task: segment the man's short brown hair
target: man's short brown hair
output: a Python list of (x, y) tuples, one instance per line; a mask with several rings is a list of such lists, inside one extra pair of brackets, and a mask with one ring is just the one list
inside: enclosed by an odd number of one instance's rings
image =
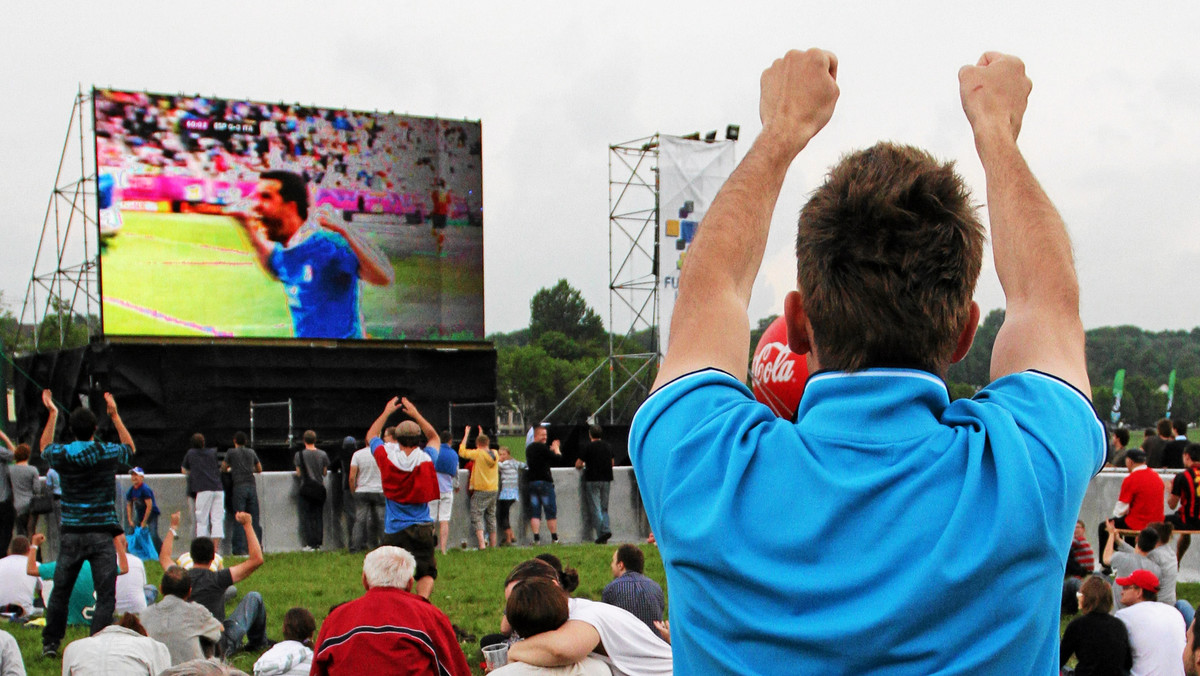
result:
[(1166, 438), (1174, 437), (1174, 431), (1171, 420), (1166, 418), (1162, 418), (1157, 422), (1156, 427), (1157, 434), (1161, 437)]
[(831, 169), (824, 184), (816, 190), (800, 214), (797, 241), (798, 281), (822, 368), (849, 370), (883, 366), (918, 368), (944, 374), (969, 315), (974, 288), (981, 269), (984, 233), (966, 186), (951, 162), (942, 163), (918, 148), (883, 142), (848, 155)]

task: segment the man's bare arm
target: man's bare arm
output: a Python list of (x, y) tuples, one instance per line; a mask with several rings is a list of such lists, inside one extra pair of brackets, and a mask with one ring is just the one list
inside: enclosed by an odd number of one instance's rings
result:
[(401, 408), (400, 397), (394, 397), (386, 404), (384, 409), (380, 416), (374, 421), (367, 431), (366, 438), (368, 445), (371, 439), (381, 436), (383, 430), (388, 420), (393, 413)]
[(359, 275), (362, 280), (377, 286), (386, 286), (392, 284), (394, 277), (394, 269), (379, 249), (366, 240), (358, 233), (321, 214), (317, 219), (319, 224), (343, 237), (354, 253), (358, 261)]
[(440, 444), (440, 438), (435, 428), (423, 417), (415, 406), (406, 398), (401, 398), (401, 404), (404, 412), (408, 415), (416, 422), (427, 439), (427, 446), (438, 448)]
[(681, 275), (680, 289), (673, 313), (668, 349), (655, 382), (655, 389), (684, 374), (707, 367), (717, 368), (743, 379), (746, 373), (750, 334), (747, 310), (753, 285), (762, 260), (775, 204), (791, 162), (831, 117), (839, 92), (836, 82), (837, 60), (832, 53), (810, 48), (807, 52), (790, 51), (762, 74), (760, 112), (764, 128), (752, 147), (717, 195), (702, 222), (696, 239), (691, 247)]
[(557, 629), (541, 633), (513, 644), (509, 650), (508, 656), (510, 660), (544, 667), (563, 666), (579, 662), (600, 644), (600, 636), (595, 628), (588, 623), (576, 620), (569, 620)]
[(54, 404), (52, 395), (49, 389), (45, 389), (42, 394), (42, 401), (48, 411), (48, 419), (40, 439), (40, 449), (43, 450), (53, 442), (58, 412), (57, 406)]
[(10, 438), (0, 429), (0, 440), (9, 451), (14, 451), (15, 447)]
[(251, 214), (236, 212), (229, 212), (230, 216), (237, 220), (244, 230), (255, 252), (256, 258), (261, 268), (273, 279), (278, 278), (269, 261), (274, 245), (264, 234), (261, 223)]
[(995, 268), (1006, 297), (1005, 319), (992, 348), (991, 378), (1034, 368), (1064, 379), (1090, 399), (1091, 393), (1084, 353), (1084, 333), (1079, 313), (1079, 289), (1069, 237), (1062, 219), (1028, 167), (1016, 144), (1031, 87), (1019, 58), (988, 51), (975, 66), (965, 66), (959, 72), (961, 102), (974, 134), (976, 147), (986, 175), (988, 209)]
[(247, 543), (248, 559), (230, 568), (231, 577), (234, 583), (238, 583), (246, 578), (262, 565), (264, 561), (261, 545), (253, 528), (251, 514), (244, 512), (236, 512), (235, 519), (244, 531)]
[(104, 396), (106, 403), (108, 413), (117, 431), (120, 442), (130, 447), (130, 454), (136, 454), (136, 447), (132, 437), (120, 417), (115, 399), (111, 394), (106, 392)]
[(164, 571), (174, 564), (172, 556), (175, 534), (178, 530), (181, 520), (181, 516), (180, 512), (171, 513), (169, 531), (163, 539), (159, 554), (159, 562)]

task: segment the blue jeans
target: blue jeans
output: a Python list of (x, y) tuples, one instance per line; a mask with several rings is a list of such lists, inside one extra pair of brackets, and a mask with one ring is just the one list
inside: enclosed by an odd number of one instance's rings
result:
[(547, 520), (557, 519), (556, 495), (553, 481), (530, 481), (528, 485), (529, 501), (531, 508), (529, 518), (539, 518), (543, 511)]
[(224, 622), (224, 629), (221, 640), (222, 653), (227, 657), (241, 649), (242, 639), (246, 639), (248, 648), (257, 649), (266, 644), (266, 613), (264, 601), (259, 593), (252, 591), (247, 594)]
[(608, 505), (611, 482), (605, 481), (587, 481), (585, 486), (591, 520), (591, 525), (595, 531), (596, 539), (611, 533), (609, 520)]
[(351, 551), (362, 551), (376, 547), (383, 532), (386, 515), (386, 502), (383, 493), (358, 492), (353, 494), (346, 493), (352, 495), (356, 506), (351, 547)]
[[(232, 492), (232, 505), (234, 513), (239, 512), (248, 512), (251, 516), (253, 529), (261, 545), (262, 541), (262, 529), (260, 521), (260, 509), (255, 484), (250, 483), (234, 484)], [(248, 555), (248, 545), (243, 527), (236, 523), (232, 527), (232, 555)]]
[(90, 562), (96, 601), (95, 611), (91, 623), (91, 634), (95, 634), (111, 623), (115, 605), (116, 580), (118, 571), (113, 536), (108, 533), (63, 533), (54, 579), (54, 585), (46, 612), (46, 623), (43, 633), (43, 645), (57, 647), (65, 635), (69, 599), (84, 560)]

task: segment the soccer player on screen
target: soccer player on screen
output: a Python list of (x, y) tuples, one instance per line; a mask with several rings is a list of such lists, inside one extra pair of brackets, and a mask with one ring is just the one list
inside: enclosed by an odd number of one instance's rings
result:
[(284, 284), (293, 321), (295, 338), (364, 338), (359, 305), (359, 279), (380, 287), (392, 284), (394, 273), (386, 258), (370, 244), (341, 224), (319, 213), (309, 220), (307, 184), (304, 178), (294, 172), (274, 170), (262, 173), (254, 195), (253, 214), (231, 213), (245, 228), (263, 269)]

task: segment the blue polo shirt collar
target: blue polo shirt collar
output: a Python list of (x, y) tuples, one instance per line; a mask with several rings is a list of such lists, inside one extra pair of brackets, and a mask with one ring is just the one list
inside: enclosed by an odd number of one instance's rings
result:
[(919, 436), (941, 427), (940, 416), (950, 403), (947, 387), (943, 380), (929, 372), (912, 369), (879, 368), (853, 372), (823, 371), (809, 376), (797, 413), (796, 424), (813, 432), (843, 436), (888, 438), (893, 440)]

